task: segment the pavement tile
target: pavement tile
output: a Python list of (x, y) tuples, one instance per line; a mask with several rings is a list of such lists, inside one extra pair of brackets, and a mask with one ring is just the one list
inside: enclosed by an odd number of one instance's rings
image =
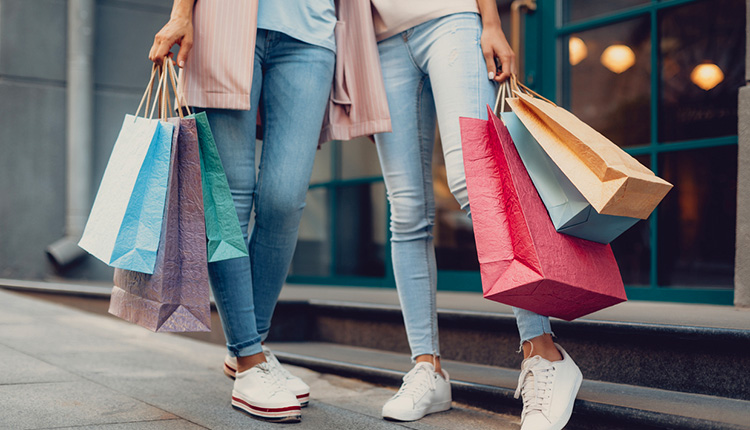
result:
[(0, 345), (0, 363), (2, 363), (2, 371), (0, 371), (0, 385), (32, 383), (49, 382), (74, 381), (77, 377), (57, 367), (28, 355), (2, 345)]
[(142, 421), (127, 423), (109, 424), (101, 425), (83, 426), (56, 428), (54, 430), (198, 430), (206, 428), (180, 419), (175, 419), (171, 420)]
[(7, 385), (0, 386), (0, 404), (2, 408), (0, 415), (0, 429), (11, 429), (15, 430), (117, 423), (148, 420), (176, 419), (175, 415), (88, 381)]

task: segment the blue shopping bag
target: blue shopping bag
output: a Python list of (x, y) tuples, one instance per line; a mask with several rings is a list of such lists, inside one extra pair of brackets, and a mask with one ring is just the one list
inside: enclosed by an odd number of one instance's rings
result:
[(110, 266), (149, 274), (153, 273), (159, 241), (165, 203), (170, 160), (173, 125), (159, 120), (126, 115), (125, 119), (106, 168), (79, 246)]
[(604, 244), (609, 243), (638, 222), (638, 218), (600, 214), (590, 204), (548, 155), (515, 114), (511, 112), (502, 112), (500, 115), (508, 130), (520, 156), (546, 208), (555, 228), (558, 232)]

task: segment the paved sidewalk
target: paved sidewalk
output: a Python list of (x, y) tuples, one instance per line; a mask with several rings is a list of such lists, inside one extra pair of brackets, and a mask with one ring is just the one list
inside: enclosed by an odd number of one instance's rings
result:
[(110, 430), (155, 429), (277, 429), (281, 427), (299, 429), (518, 429), (518, 419), (456, 405), (450, 412), (432, 415), (413, 423), (395, 423), (379, 419), (380, 407), (396, 390), (332, 375), (319, 374), (306, 369), (289, 366), (290, 370), (310, 384), (312, 389), (310, 407), (303, 409), (302, 423), (289, 425), (271, 424), (256, 420), (233, 410), (230, 405), (231, 381), (224, 376), (220, 368), (225, 352), (223, 347), (168, 334), (155, 334), (136, 326), (111, 318), (94, 315), (59, 305), (0, 290), (0, 429), (106, 429)]

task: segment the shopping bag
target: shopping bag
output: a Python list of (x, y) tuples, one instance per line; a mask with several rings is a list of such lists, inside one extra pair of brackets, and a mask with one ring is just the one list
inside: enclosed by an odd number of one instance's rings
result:
[(623, 283), (610, 246), (595, 242), (557, 233), (505, 127), (488, 106), (488, 120), (460, 118), (464, 163), (483, 288), (485, 298), (532, 311), (539, 314), (571, 320), (626, 300)]
[(226, 176), (207, 117), (204, 112), (198, 112), (185, 118), (194, 118), (197, 126), (198, 138), (200, 150), (200, 167), (201, 167), (207, 241), (208, 262), (214, 262), (239, 257), (248, 256), (247, 246), (241, 230), (237, 213), (232, 198)]
[[(140, 105), (135, 115), (126, 115), (108, 163), (82, 236), (79, 246), (110, 266), (147, 273), (153, 273), (159, 241), (167, 184), (171, 144), (174, 126), (167, 122), (138, 116)], [(154, 68), (146, 91), (150, 97), (155, 75)]]
[(518, 118), (554, 163), (599, 214), (646, 219), (673, 186), (660, 178), (612, 142), (569, 112), (523, 88), (513, 79), (514, 84), (513, 95), (507, 101)]
[(164, 211), (164, 219), (154, 273), (150, 275), (129, 270), (115, 269), (109, 313), (156, 332), (197, 332), (210, 331), (211, 321), (202, 191), (198, 140), (195, 120), (174, 118), (169, 120), (175, 127), (166, 204)]

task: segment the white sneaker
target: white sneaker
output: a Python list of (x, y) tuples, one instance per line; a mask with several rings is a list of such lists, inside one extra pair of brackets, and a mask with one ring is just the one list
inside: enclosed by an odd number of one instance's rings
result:
[(451, 408), (451, 391), (449, 375), (443, 369), (442, 374), (436, 373), (433, 364), (426, 362), (420, 362), (413, 369), (404, 376), (402, 385), (399, 391), (383, 406), (382, 413), (383, 418), (402, 421), (412, 421), (417, 420), (431, 413), (445, 411)]
[(301, 407), (294, 394), (289, 391), (273, 374), (268, 363), (261, 363), (248, 370), (236, 373), (232, 397), (232, 406), (255, 417), (271, 421), (282, 422), (298, 422), (301, 418)]
[(523, 396), (523, 408), (521, 420), (521, 430), (561, 430), (567, 423), (571, 416), (575, 398), (582, 382), (582, 375), (580, 370), (563, 348), (555, 344), (563, 357), (561, 361), (551, 362), (539, 356), (535, 356), (524, 360), (515, 397)]
[[(306, 407), (309, 403), (310, 387), (300, 378), (291, 374), (288, 370), (284, 368), (272, 352), (263, 344), (263, 352), (271, 370), (275, 377), (284, 383), (287, 389), (295, 395), (300, 403), (301, 407)], [(236, 374), (237, 364), (237, 358), (226, 355), (224, 362), (224, 373), (229, 377), (234, 379)]]

